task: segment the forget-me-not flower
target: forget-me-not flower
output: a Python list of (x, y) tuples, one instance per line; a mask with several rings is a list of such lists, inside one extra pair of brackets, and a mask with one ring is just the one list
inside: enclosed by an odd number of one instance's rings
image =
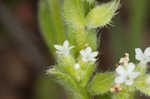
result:
[(148, 62), (150, 62), (150, 47), (148, 47), (148, 49), (147, 47), (143, 53), (142, 50), (140, 48), (136, 48), (135, 50), (136, 54), (136, 56), (135, 56), (138, 61), (140, 61), (140, 63), (145, 64)]
[(81, 50), (80, 53), (82, 57), (82, 59), (84, 62), (91, 61), (95, 62), (96, 60), (96, 58), (95, 58), (98, 54), (97, 50), (96, 52), (92, 52), (92, 51), (91, 47), (87, 47), (85, 50)]
[(115, 83), (119, 84), (124, 83), (129, 86), (133, 84), (134, 83), (134, 79), (141, 73), (133, 71), (135, 70), (135, 65), (133, 63), (129, 63), (126, 65), (119, 65), (116, 69), (116, 71), (118, 75), (115, 79)]
[(65, 43), (62, 45), (54, 45), (54, 47), (55, 47), (57, 51), (56, 51), (58, 54), (67, 55), (65, 56), (69, 55), (70, 50), (75, 47), (73, 46), (69, 46), (69, 42), (67, 40), (63, 42)]

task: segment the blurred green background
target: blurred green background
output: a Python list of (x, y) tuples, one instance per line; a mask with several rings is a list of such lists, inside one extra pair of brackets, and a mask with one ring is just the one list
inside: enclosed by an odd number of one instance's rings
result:
[[(0, 69), (0, 99), (64, 99), (68, 98), (63, 88), (55, 83), (51, 77), (45, 74), (46, 69), (50, 68), (50, 65), (54, 64), (55, 60), (52, 55), (47, 46), (42, 35), (43, 33), (40, 28), (39, 19), (39, 0), (1, 0), (0, 3)], [(101, 37), (100, 38), (101, 42), (98, 49), (100, 53), (98, 70), (101, 71), (114, 70), (114, 65), (124, 53), (129, 52), (130, 54), (131, 61), (135, 61), (134, 58), (134, 49), (138, 47), (143, 48), (150, 46), (150, 7), (150, 0), (121, 0), (121, 6), (118, 12), (117, 16), (114, 17), (111, 24), (101, 29), (97, 29), (98, 33)], [(51, 2), (56, 0), (48, 0), (51, 8), (51, 13), (44, 13), (46, 16), (50, 15), (52, 19), (48, 22), (52, 25), (48, 25), (44, 28), (50, 29), (49, 33), (50, 32), (58, 33), (64, 29), (63, 25), (57, 25), (60, 13), (56, 12), (62, 7), (63, 0), (60, 0), (60, 2)], [(106, 2), (110, 0), (98, 0), (98, 2)], [(52, 36), (46, 39), (51, 39), (49, 43), (50, 43), (54, 37)], [(138, 95), (142, 99), (147, 98), (142, 96), (142, 94)], [(59, 26), (59, 30), (55, 27)], [(59, 36), (60, 38), (63, 36)]]

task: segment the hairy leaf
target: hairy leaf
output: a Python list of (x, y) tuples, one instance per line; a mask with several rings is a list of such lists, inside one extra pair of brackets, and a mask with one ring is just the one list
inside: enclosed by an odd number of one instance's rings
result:
[(76, 75), (74, 67), (75, 61), (75, 59), (71, 56), (66, 56), (68, 57), (61, 56), (63, 57), (59, 57), (58, 60), (58, 67), (60, 71), (66, 73), (71, 76), (75, 79), (76, 79)]
[(83, 90), (80, 86), (79, 88), (77, 81), (76, 83), (75, 80), (71, 78), (68, 74), (63, 73), (59, 71), (55, 68), (53, 68), (48, 71), (50, 74), (55, 76), (55, 81), (62, 85), (67, 92), (68, 90), (68, 94), (74, 99), (88, 99), (88, 96), (84, 89)]
[(94, 51), (96, 51), (97, 47), (97, 35), (95, 30), (94, 29), (90, 29), (92, 30), (89, 30), (86, 36), (86, 41), (92, 49)]
[(64, 0), (64, 15), (65, 19), (68, 24), (73, 26), (73, 27), (77, 29), (84, 28), (85, 24), (84, 13), (83, 4), (81, 0)]
[(87, 84), (95, 69), (95, 68), (94, 64), (88, 63), (86, 65), (85, 63), (85, 68), (83, 72), (82, 71), (82, 75), (81, 82), (83, 87), (85, 87)]
[(109, 91), (112, 86), (113, 86), (114, 82), (114, 77), (115, 77), (113, 72), (108, 72), (110, 73), (100, 73), (96, 74), (92, 81), (90, 82), (88, 86), (88, 90), (91, 95), (96, 95), (103, 94)]
[(39, 18), (41, 30), (43, 34), (44, 38), (45, 39), (48, 46), (53, 53), (54, 53), (55, 49), (54, 48), (54, 44), (62, 44), (64, 42), (65, 38), (64, 28), (64, 24), (61, 18), (60, 10), (59, 5), (60, 7), (59, 0), (40, 0)]
[(87, 24), (86, 24), (88, 28), (95, 28), (99, 27), (104, 26), (110, 23), (111, 20), (115, 14), (115, 13), (119, 6), (119, 1), (115, 0), (114, 0), (110, 2), (108, 2), (108, 3), (97, 6), (90, 11), (86, 18)]

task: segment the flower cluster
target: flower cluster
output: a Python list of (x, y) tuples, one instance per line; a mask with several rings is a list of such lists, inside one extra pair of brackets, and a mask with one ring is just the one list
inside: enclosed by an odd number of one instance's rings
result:
[[(85, 62), (95, 62), (96, 61), (96, 57), (98, 54), (97, 50), (96, 52), (92, 52), (92, 48), (90, 47), (88, 47), (80, 51), (80, 55), (82, 56), (82, 61)], [(55, 49), (56, 47), (56, 52), (58, 55), (62, 55), (66, 56), (70, 55), (70, 51), (73, 47), (74, 49), (74, 46), (69, 46), (69, 42), (67, 40), (63, 42), (65, 43), (62, 45), (54, 45)], [(74, 65), (75, 70), (76, 69), (79, 69), (80, 67), (80, 63), (79, 65), (78, 63)]]
[(116, 71), (119, 76), (117, 78), (116, 76), (115, 83), (119, 84), (124, 83), (127, 85), (132, 85), (134, 80), (140, 73), (141, 72), (135, 72), (135, 65), (133, 63), (129, 63), (126, 65), (122, 65), (118, 66), (118, 69), (117, 67)]
[[(140, 74), (141, 73), (135, 70), (136, 69), (136, 65), (133, 63), (129, 63), (129, 54), (127, 53), (126, 52), (125, 57), (121, 58), (119, 62), (120, 65), (116, 68), (117, 77), (115, 78), (115, 82), (116, 84), (120, 84), (124, 83), (129, 86), (130, 86), (134, 83), (134, 79), (136, 79)], [(139, 62), (140, 60), (140, 65), (142, 66), (148, 64), (146, 63), (150, 62), (150, 47), (148, 49), (147, 47), (143, 54), (142, 50), (140, 48), (136, 48), (135, 51), (136, 54), (135, 57)], [(149, 83), (150, 83), (150, 77), (148, 78), (147, 78), (146, 82)]]
[[(135, 51), (136, 55), (135, 56), (136, 60), (140, 62), (139, 63), (138, 65), (135, 64), (132, 62), (128, 62), (130, 61), (128, 53), (125, 53), (125, 56), (121, 58), (120, 58), (118, 67), (117, 67), (115, 71), (116, 71), (116, 76), (114, 80), (115, 84), (112, 89), (111, 87), (110, 90), (112, 92), (118, 92), (122, 90), (121, 86), (124, 85), (128, 86), (132, 86), (136, 81), (140, 75), (143, 75), (142, 72), (137, 69), (137, 66), (139, 67), (138, 68), (143, 68), (144, 65), (145, 67), (147, 63), (150, 62), (150, 46), (148, 49), (147, 47), (143, 53), (140, 48), (136, 48)], [(92, 48), (88, 46), (86, 48), (79, 51), (79, 61), (76, 62), (76, 60), (73, 62), (72, 67), (75, 72), (76, 77), (77, 81), (80, 81), (82, 76), (83, 71), (82, 68), (82, 63), (87, 64), (89, 64), (89, 62), (93, 64), (96, 60), (96, 55), (97, 57), (98, 53), (97, 51), (92, 51)], [(66, 40), (63, 45), (54, 45), (55, 49), (56, 47), (56, 52), (59, 56), (66, 56), (63, 58), (68, 58), (66, 57), (71, 56), (71, 54), (70, 52), (73, 47), (74, 49), (74, 46), (69, 46), (69, 42)], [(145, 79), (145, 83), (150, 84), (150, 77), (147, 77), (143, 79)], [(61, 58), (63, 57), (59, 57)]]

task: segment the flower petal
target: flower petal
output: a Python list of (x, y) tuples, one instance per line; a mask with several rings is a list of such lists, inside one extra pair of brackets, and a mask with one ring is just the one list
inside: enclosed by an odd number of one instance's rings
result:
[(74, 48), (74, 46), (70, 46), (72, 47), (69, 47), (69, 50), (73, 48)]
[(118, 76), (120, 77), (115, 78), (115, 82), (116, 84), (120, 84), (124, 82), (125, 80), (126, 79), (122, 76)]
[(129, 86), (133, 84), (133, 80), (127, 80), (125, 81), (126, 85), (130, 85)]
[(87, 47), (86, 50), (87, 53), (90, 53), (92, 51), (91, 47)]
[(92, 55), (92, 57), (96, 57), (98, 54), (98, 52), (93, 52)]
[(140, 61), (143, 60), (144, 56), (144, 55), (141, 49), (140, 48), (136, 48), (135, 50), (136, 54), (136, 59)]
[(75, 64), (74, 67), (76, 70), (80, 68), (80, 64)]
[(63, 50), (63, 47), (59, 45), (54, 45), (54, 47), (58, 50)]
[(95, 62), (97, 60), (94, 58), (92, 58), (91, 61)]
[(145, 49), (144, 54), (146, 56), (150, 57), (150, 47), (149, 47)]
[(140, 73), (141, 72), (134, 72), (129, 75), (129, 76), (131, 79), (135, 79)]
[(147, 84), (150, 84), (150, 78), (149, 76), (146, 80)]
[(85, 56), (86, 54), (84, 50), (81, 50), (80, 53), (82, 56)]
[(68, 40), (64, 41), (64, 45), (63, 43), (64, 48), (68, 48), (69, 44)]
[(86, 62), (88, 61), (92, 61), (95, 62), (96, 60), (96, 58), (95, 58), (98, 54), (98, 52), (92, 52), (92, 51), (91, 47), (87, 47), (86, 49), (80, 51), (81, 57), (82, 55), (82, 60)]
[(87, 58), (83, 57), (82, 56), (82, 61), (87, 62), (89, 60)]
[(116, 69), (116, 72), (120, 75), (124, 75), (125, 73), (124, 67), (120, 65), (120, 67), (119, 65)]
[(133, 72), (135, 68), (135, 64), (131, 63), (130, 62), (127, 66), (127, 72), (129, 73)]

